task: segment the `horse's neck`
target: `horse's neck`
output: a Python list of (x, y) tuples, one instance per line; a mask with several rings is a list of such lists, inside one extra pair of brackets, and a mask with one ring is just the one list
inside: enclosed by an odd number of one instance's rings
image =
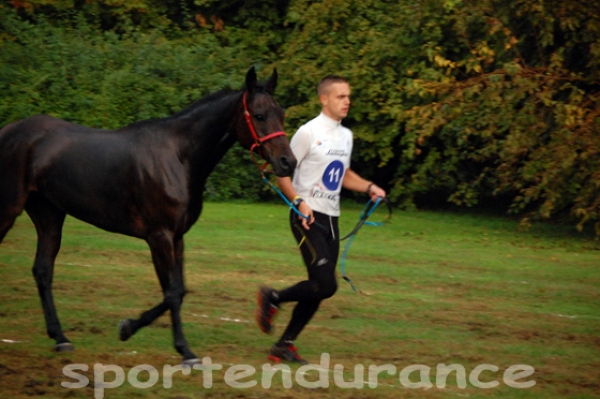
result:
[(190, 167), (190, 177), (196, 181), (194, 183), (203, 187), (206, 180), (214, 168), (235, 142), (237, 138), (233, 129), (236, 119), (241, 117), (241, 92), (229, 92), (222, 95), (208, 102), (202, 103), (196, 106), (192, 106), (178, 117), (172, 120), (171, 127), (176, 134), (181, 138), (181, 153), (185, 154)]

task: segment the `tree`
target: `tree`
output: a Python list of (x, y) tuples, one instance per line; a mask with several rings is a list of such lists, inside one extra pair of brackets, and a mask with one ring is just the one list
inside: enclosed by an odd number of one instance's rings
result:
[[(275, 65), (282, 76), (276, 97), (286, 109), (287, 128), (291, 133), (319, 110), (315, 87), (324, 74), (335, 73), (348, 77), (353, 88), (353, 107), (345, 122), (355, 133), (353, 168), (390, 190), (391, 198), (400, 206), (417, 206), (430, 198), (440, 198), (462, 206), (484, 205), (500, 197), (508, 211), (521, 215), (525, 225), (538, 218), (574, 217), (579, 228), (593, 222), (600, 235), (600, 113), (600, 6), (593, 0), (521, 0), (505, 1), (430, 0), (389, 2), (370, 0), (292, 0), (286, 1), (146, 0), (124, 1), (36, 0), (27, 2), (14, 0), (5, 2), (4, 9), (16, 11), (1, 14), (0, 124), (41, 111), (95, 126), (114, 127), (133, 120), (168, 115), (213, 89), (241, 87), (240, 77), (251, 64), (268, 73)], [(217, 177), (228, 184), (208, 186), (212, 196), (225, 199), (241, 195), (250, 199), (271, 197), (257, 178), (255, 184), (243, 166), (249, 158), (235, 148), (226, 159)]]
[(387, 3), (376, 1), (293, 2), (288, 17), (296, 25), (278, 63), (283, 66), (291, 102), (299, 104), (289, 109), (289, 120), (296, 123), (314, 112), (312, 88), (324, 71), (341, 73), (351, 79), (356, 99), (348, 124), (354, 127), (358, 149), (356, 163), (375, 174), (378, 168), (387, 179), (394, 199), (409, 204), (428, 195), (445, 196), (453, 203), (471, 206), (497, 196), (509, 198), (509, 211), (524, 214), (524, 224), (534, 217), (552, 218), (568, 210), (579, 219), (579, 228), (587, 221), (599, 221), (600, 200), (598, 70), (600, 39), (598, 6), (583, 2), (524, 0), (508, 3), (490, 0), (475, 2), (446, 0), (441, 10), (437, 1)]

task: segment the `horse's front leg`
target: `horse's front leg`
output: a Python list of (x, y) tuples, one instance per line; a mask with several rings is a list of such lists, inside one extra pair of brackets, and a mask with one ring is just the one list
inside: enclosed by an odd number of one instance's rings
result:
[(163, 232), (147, 238), (150, 248), (155, 269), (164, 293), (164, 299), (162, 303), (145, 312), (136, 320), (129, 319), (122, 321), (119, 328), (121, 340), (126, 340), (140, 328), (150, 324), (167, 310), (170, 310), (174, 337), (174, 345), (176, 349), (183, 357), (184, 363), (189, 364), (199, 363), (200, 361), (195, 354), (191, 352), (183, 333), (180, 312), (181, 307), (185, 293), (183, 274), (183, 237), (174, 237), (171, 233)]

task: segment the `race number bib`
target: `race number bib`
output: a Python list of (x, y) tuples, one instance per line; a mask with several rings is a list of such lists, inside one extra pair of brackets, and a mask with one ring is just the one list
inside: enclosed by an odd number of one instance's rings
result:
[(324, 185), (328, 190), (332, 191), (336, 191), (339, 187), (344, 174), (344, 166), (342, 162), (338, 160), (334, 160), (326, 168), (322, 177), (322, 181)]

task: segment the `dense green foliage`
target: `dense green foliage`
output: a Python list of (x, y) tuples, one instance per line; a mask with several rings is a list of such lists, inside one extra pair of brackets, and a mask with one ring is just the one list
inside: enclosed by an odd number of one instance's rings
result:
[[(600, 231), (600, 7), (595, 1), (542, 0), (482, 1), (438, 0), (385, 2), (370, 0), (332, 0), (246, 1), (234, 0), (127, 1), (7, 0), (1, 11), (0, 52), (0, 125), (41, 111), (80, 123), (110, 128), (141, 119), (164, 116), (181, 109), (200, 96), (223, 87), (241, 88), (243, 74), (250, 65), (256, 65), (266, 76), (275, 65), (282, 76), (276, 97), (287, 110), (286, 128), (290, 133), (319, 110), (314, 86), (325, 73), (339, 73), (351, 80), (354, 102), (350, 117), (344, 122), (355, 132), (354, 169), (388, 189), (397, 205), (412, 206), (439, 199), (468, 207), (500, 202), (506, 210), (520, 214), (525, 224), (537, 218), (573, 217), (581, 228), (587, 221)], [(236, 146), (212, 176), (207, 192), (213, 199), (246, 198), (252, 200), (270, 197), (242, 150)]]

